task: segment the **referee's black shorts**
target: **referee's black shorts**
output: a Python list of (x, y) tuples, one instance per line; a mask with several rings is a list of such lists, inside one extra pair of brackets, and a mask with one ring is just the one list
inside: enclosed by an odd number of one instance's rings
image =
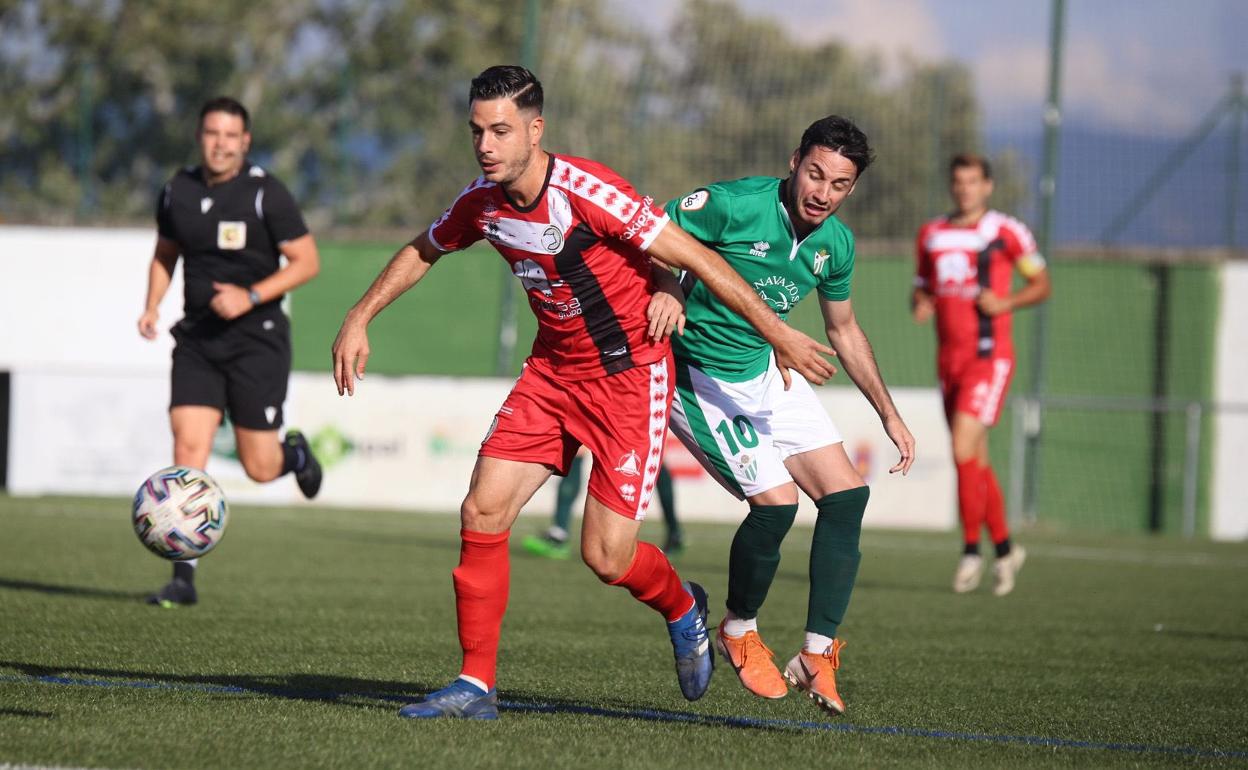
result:
[(276, 303), (270, 307), (262, 307), (230, 323), (211, 320), (191, 326), (180, 323), (172, 329), (176, 342), (172, 357), (171, 396), (170, 408), (191, 405), (209, 406), (227, 412), (234, 425), (252, 430), (276, 430), (283, 424), (283, 409), (291, 366), (290, 322)]

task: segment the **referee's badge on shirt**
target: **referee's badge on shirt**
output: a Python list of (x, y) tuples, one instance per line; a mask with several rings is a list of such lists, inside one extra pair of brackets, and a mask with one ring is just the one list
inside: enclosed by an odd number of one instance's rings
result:
[(246, 222), (240, 221), (221, 221), (218, 225), (218, 232), (217, 245), (220, 250), (242, 250), (246, 245), (247, 240), (246, 227)]

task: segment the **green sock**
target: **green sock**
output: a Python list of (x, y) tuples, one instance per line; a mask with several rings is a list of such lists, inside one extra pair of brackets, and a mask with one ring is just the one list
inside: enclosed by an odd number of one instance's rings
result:
[(836, 637), (838, 627), (843, 620), (853, 589), (861, 557), (859, 546), (862, 519), (869, 496), (869, 487), (863, 486), (828, 495), (816, 502), (818, 514), (811, 546), (810, 565), (810, 589), (806, 630), (832, 638)]
[(583, 458), (578, 454), (572, 460), (566, 476), (559, 481), (556, 493), (556, 500), (553, 524), (566, 532), (570, 531), (572, 507), (580, 492), (581, 482), (583, 474)]
[(669, 537), (680, 534), (680, 526), (676, 514), (672, 478), (665, 464), (660, 466), (656, 484), (657, 492), (665, 523)]
[(766, 597), (780, 561), (780, 546), (794, 520), (798, 506), (792, 505), (751, 505), (749, 513), (738, 528), (730, 549), (728, 590), (726, 607), (740, 619), (754, 619)]

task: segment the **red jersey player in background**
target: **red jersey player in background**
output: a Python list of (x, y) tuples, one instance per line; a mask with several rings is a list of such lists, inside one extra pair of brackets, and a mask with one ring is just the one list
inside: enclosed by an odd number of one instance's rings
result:
[[(1050, 296), (1051, 286), (1046, 266), (1026, 225), (987, 206), (994, 185), (988, 161), (976, 154), (960, 154), (950, 163), (950, 190), (956, 211), (925, 223), (917, 237), (917, 268), (912, 300), (913, 318), (922, 324), (935, 314), (938, 343), (938, 372), (957, 470), (959, 507), (965, 547), (952, 584), (956, 593), (970, 592), (979, 585), (984, 564), (979, 552), (980, 531), (985, 522), (995, 547), (994, 594), (1003, 596), (1011, 592), (1026, 555), (1022, 547), (1011, 545), (1002, 492), (989, 460), (988, 430), (998, 422), (1015, 363), (1011, 331), (1012, 311), (1042, 302)], [(1018, 292), (1011, 291), (1015, 268), (1026, 281)]]
[(682, 693), (692, 701), (705, 693), (711, 674), (704, 591), (694, 583), (683, 583), (660, 549), (637, 538), (658, 474), (672, 396), (673, 362), (668, 334), (683, 321), (681, 301), (659, 294), (660, 284), (680, 298), (676, 277), (650, 259), (692, 272), (772, 343), (787, 385), (789, 368), (821, 384), (834, 371), (824, 356), (833, 351), (786, 325), (724, 261), (671, 222), (665, 212), (610, 169), (590, 160), (543, 152), (542, 84), (520, 66), (489, 67), (471, 83), (469, 124), (481, 176), (465, 188), (444, 214), (393, 257), (360, 301), (349, 311), (332, 349), (338, 393), (352, 393), (369, 354), (366, 326), (378, 312), (421, 279), (439, 258), (484, 238), (505, 258), (524, 287), (539, 325), (531, 356), (484, 438), (461, 511), (461, 556), (453, 575), (463, 665), (459, 677), (449, 686), (399, 710), (408, 718), (454, 717), (496, 719), (496, 660), (509, 587), (508, 532), (521, 508), (554, 472), (564, 476), (580, 445), (588, 447), (594, 459), (582, 526), (581, 557), (603, 582), (621, 587), (666, 618)]

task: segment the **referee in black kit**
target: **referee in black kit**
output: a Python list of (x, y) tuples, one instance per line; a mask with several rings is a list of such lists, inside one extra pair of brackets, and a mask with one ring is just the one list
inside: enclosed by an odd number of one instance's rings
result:
[[(138, 322), (139, 333), (148, 340), (157, 338), (158, 306), (168, 289), (178, 257), (184, 257), (184, 317), (170, 330), (177, 342), (172, 357), (170, 420), (174, 442), (174, 464), (205, 469), (217, 430), (227, 409), (234, 427), (238, 456), (249, 478), (264, 483), (292, 471), (304, 497), (315, 497), (323, 475), (304, 435), (292, 429), (279, 439), (291, 362), (290, 322), (279, 305), (284, 294), (312, 279), (319, 271), (319, 252), (296, 203), (283, 184), (246, 159), (251, 140), (247, 110), (233, 98), (217, 97), (201, 107), (197, 137), (203, 165), (181, 169), (164, 187), (157, 206), (158, 238), (149, 271), (146, 308)], [(197, 603), (194, 581), (196, 560), (174, 563), (173, 580), (147, 601), (165, 607)]]

